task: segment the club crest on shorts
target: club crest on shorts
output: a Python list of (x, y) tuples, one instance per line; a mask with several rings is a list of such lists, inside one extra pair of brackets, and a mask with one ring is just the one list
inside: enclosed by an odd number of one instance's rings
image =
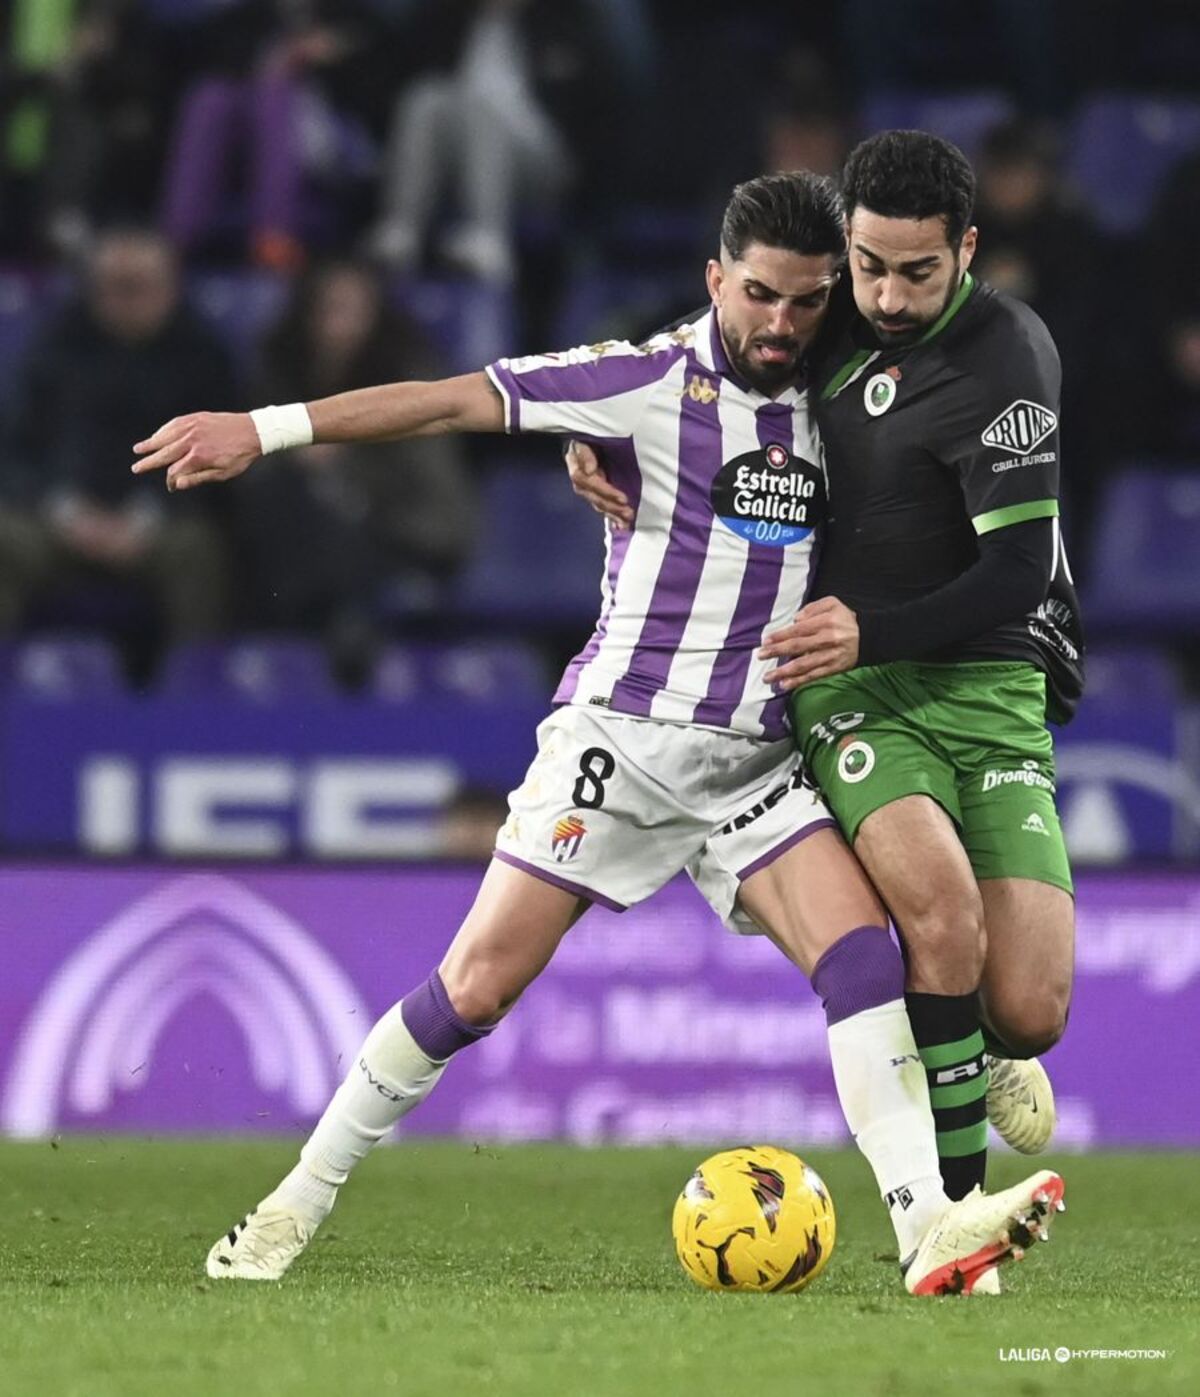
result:
[(869, 776), (875, 765), (876, 757), (874, 749), (868, 742), (858, 739), (840, 744), (837, 766), (838, 775), (846, 783), (855, 784)]
[(555, 825), (551, 841), (552, 853), (557, 862), (567, 862), (576, 855), (587, 832), (587, 827), (578, 815), (572, 814), (559, 820)]

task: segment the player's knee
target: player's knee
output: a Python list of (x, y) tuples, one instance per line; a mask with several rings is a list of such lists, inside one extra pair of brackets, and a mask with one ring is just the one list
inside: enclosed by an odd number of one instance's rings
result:
[(1008, 1056), (1019, 1059), (1038, 1057), (1049, 1051), (1062, 1037), (1065, 1031), (1069, 1012), (1069, 997), (1051, 992), (1040, 995), (1014, 996), (1011, 1001), (995, 1003), (989, 996), (986, 1007), (987, 1017), (995, 1034), (1004, 1045)]
[(931, 899), (910, 912), (900, 923), (908, 954), (910, 971), (917, 981), (941, 992), (970, 992), (979, 982), (983, 969), (986, 951), (986, 934), (982, 907), (969, 900)]

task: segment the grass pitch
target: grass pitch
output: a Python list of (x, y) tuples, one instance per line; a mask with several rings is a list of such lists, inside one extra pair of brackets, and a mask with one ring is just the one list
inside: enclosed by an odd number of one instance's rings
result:
[[(1001, 1299), (914, 1301), (900, 1287), (890, 1231), (862, 1159), (848, 1153), (810, 1155), (831, 1188), (838, 1214), (838, 1244), (825, 1275), (797, 1296), (716, 1295), (696, 1290), (677, 1267), (668, 1228), (674, 1197), (703, 1151), (405, 1144), (370, 1159), (293, 1273), (281, 1285), (209, 1282), (201, 1269), (208, 1245), (270, 1187), (294, 1159), (295, 1143), (68, 1138), (51, 1145), (0, 1144), (0, 1391), (7, 1397), (121, 1397), (204, 1394), (370, 1393), (684, 1397), (731, 1393), (900, 1395), (1200, 1392), (1200, 1160), (1190, 1155), (1115, 1155), (1061, 1159), (1070, 1211), (1056, 1221), (1053, 1241), (1003, 1273), (1007, 1292)], [(1167, 1359), (1030, 1359), (1031, 1350), (1166, 1348)], [(992, 1186), (1015, 1182), (1029, 1162), (1005, 1156), (992, 1161)]]

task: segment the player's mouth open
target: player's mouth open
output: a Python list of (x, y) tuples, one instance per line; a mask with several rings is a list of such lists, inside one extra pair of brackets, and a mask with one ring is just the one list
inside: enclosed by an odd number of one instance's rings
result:
[(777, 345), (758, 342), (755, 347), (762, 358), (772, 363), (782, 363), (791, 361), (795, 357), (796, 351), (794, 346)]

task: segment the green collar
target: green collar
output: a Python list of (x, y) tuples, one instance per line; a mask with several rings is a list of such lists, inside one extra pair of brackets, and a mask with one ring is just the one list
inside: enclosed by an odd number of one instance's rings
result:
[[(961, 309), (970, 296), (975, 286), (974, 280), (968, 270), (964, 275), (961, 283), (953, 298), (939, 317), (918, 340), (905, 348), (928, 343), (943, 331)], [(864, 349), (860, 350), (842, 366), (821, 392), (822, 402), (836, 396), (858, 369), (877, 356), (883, 351), (878, 348), (874, 350)]]
[(916, 343), (921, 344), (927, 343), (941, 333), (962, 308), (974, 288), (974, 280), (969, 272), (964, 273), (962, 282), (957, 292), (942, 314)]

